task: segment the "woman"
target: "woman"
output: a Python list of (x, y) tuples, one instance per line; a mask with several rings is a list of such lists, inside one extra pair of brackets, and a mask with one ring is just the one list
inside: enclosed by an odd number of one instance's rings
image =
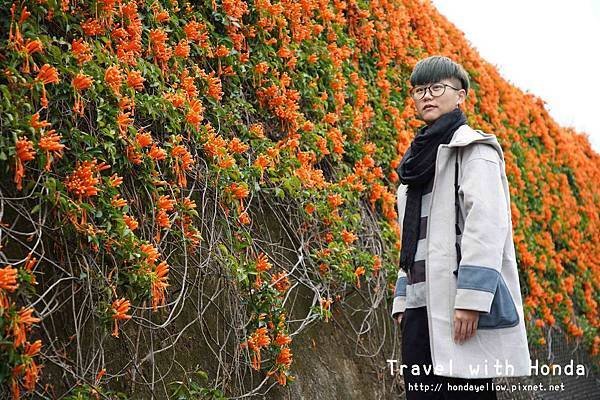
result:
[[(411, 75), (411, 93), (418, 116), (427, 124), (419, 129), (399, 166), (398, 211), (402, 232), (401, 261), (391, 316), (401, 324), (403, 369), (407, 399), (496, 399), (496, 393), (492, 386), (492, 377), (530, 375), (530, 361), (512, 232), (510, 199), (502, 149), (494, 135), (472, 130), (459, 106), (465, 101), (469, 86), (469, 77), (463, 67), (446, 57), (434, 56), (418, 61)], [(459, 391), (470, 384), (471, 390)]]

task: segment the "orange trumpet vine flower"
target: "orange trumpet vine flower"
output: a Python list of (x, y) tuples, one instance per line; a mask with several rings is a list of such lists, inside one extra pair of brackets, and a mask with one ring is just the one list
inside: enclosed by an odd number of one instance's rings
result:
[(113, 301), (112, 306), (112, 311), (113, 313), (112, 318), (114, 322), (114, 326), (112, 336), (119, 337), (118, 321), (121, 321), (131, 319), (131, 315), (126, 314), (129, 312), (131, 306), (130, 301), (123, 298)]
[(169, 285), (167, 281), (168, 277), (169, 267), (165, 260), (158, 265), (156, 267), (155, 271), (152, 276), (151, 292), (152, 296), (152, 306), (154, 311), (156, 311), (159, 305), (164, 305), (165, 301), (165, 295), (166, 289)]
[(18, 191), (22, 190), (22, 180), (25, 175), (25, 169), (24, 164), (29, 161), (33, 160), (35, 157), (35, 152), (33, 148), (33, 143), (29, 140), (25, 138), (22, 138), (16, 141), (16, 161), (14, 181)]
[[(61, 158), (63, 153), (64, 145), (60, 143), (61, 137), (62, 136), (58, 135), (54, 129), (47, 131), (43, 132), (40, 140), (38, 143), (38, 147), (46, 153), (46, 158), (45, 171), (50, 171), (51, 163), (54, 157)], [(53, 152), (52, 159), (50, 152)]]
[(42, 83), (42, 94), (41, 103), (43, 108), (47, 108), (48, 104), (48, 98), (47, 100), (45, 85), (53, 83), (58, 83), (59, 81), (58, 73), (56, 69), (48, 64), (44, 64), (40, 69), (36, 78), (36, 80)]

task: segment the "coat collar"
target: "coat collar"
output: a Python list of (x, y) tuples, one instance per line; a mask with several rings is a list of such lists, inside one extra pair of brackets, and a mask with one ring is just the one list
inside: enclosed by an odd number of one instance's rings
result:
[(504, 160), (503, 151), (495, 135), (486, 133), (480, 130), (475, 130), (465, 123), (457, 129), (447, 147), (463, 147), (476, 142), (493, 146), (499, 154), (501, 159)]

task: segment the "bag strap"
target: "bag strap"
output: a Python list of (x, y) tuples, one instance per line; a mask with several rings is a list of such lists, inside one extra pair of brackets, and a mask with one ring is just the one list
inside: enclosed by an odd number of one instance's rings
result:
[(461, 252), (460, 245), (458, 239), (458, 235), (461, 235), (461, 231), (459, 225), (459, 214), (460, 210), (459, 206), (458, 185), (458, 171), (459, 167), (458, 160), (458, 151), (457, 149), (455, 160), (455, 179), (454, 183), (455, 193), (455, 226), (456, 238), (455, 245), (457, 256), (457, 263), (456, 268), (453, 272), (456, 277), (458, 277), (458, 272), (459, 266), (461, 259)]

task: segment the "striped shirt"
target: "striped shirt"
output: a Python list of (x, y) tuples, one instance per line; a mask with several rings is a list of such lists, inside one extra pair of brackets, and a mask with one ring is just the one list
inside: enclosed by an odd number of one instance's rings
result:
[(425, 186), (423, 190), (420, 215), (419, 236), (414, 261), (407, 274), (406, 297), (406, 308), (416, 308), (426, 306), (426, 287), (425, 289), (426, 273), (427, 233), (427, 223), (429, 215), (433, 185), (433, 177)]

